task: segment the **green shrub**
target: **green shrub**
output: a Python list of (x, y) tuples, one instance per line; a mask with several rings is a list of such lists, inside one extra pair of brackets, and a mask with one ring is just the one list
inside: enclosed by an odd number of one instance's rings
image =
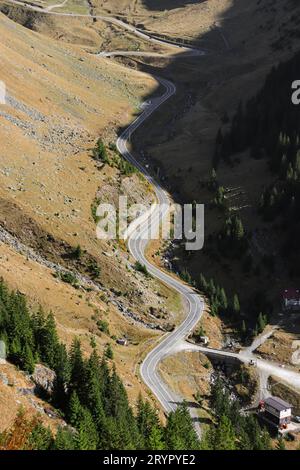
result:
[(100, 331), (108, 335), (110, 334), (109, 331), (109, 325), (107, 321), (105, 320), (98, 320), (97, 323), (97, 325)]
[(100, 203), (100, 201), (97, 197), (93, 202), (91, 206), (91, 211), (92, 217), (94, 221), (96, 224), (98, 223), (100, 219), (98, 215), (97, 217), (97, 209)]
[(111, 344), (108, 344), (105, 349), (105, 357), (109, 359), (113, 359), (114, 358), (114, 354), (112, 349)]
[(150, 275), (147, 269), (147, 267), (138, 261), (136, 262), (134, 268), (135, 266), (136, 271), (143, 273), (145, 276), (149, 277)]
[(96, 146), (93, 150), (93, 157), (98, 161), (100, 161), (104, 163), (108, 163), (109, 165), (109, 159), (105, 145), (101, 139), (98, 139)]
[(56, 276), (64, 282), (70, 284), (75, 287), (78, 285), (78, 281), (74, 273), (67, 271), (63, 271), (65, 272), (58, 272), (57, 271)]
[(93, 278), (99, 278), (101, 274), (101, 268), (100, 268), (95, 260), (91, 260), (89, 264), (88, 269), (90, 273)]
[(82, 255), (82, 250), (80, 245), (78, 244), (76, 248), (73, 251), (73, 257), (77, 259), (80, 259)]

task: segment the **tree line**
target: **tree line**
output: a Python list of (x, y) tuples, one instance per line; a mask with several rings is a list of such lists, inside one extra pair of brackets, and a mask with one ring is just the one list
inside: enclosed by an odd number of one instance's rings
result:
[(60, 411), (68, 426), (59, 428), (55, 436), (42, 423), (38, 418), (28, 420), (24, 414), (20, 413), (11, 429), (0, 435), (0, 447), (7, 448), (44, 449), (110, 450), (157, 449), (196, 449), (200, 446), (188, 409), (184, 403), (169, 415), (165, 427), (161, 424), (156, 410), (150, 403), (139, 398), (135, 413), (130, 405), (125, 388), (115, 369), (107, 361), (108, 354), (99, 355), (94, 344), (92, 353), (88, 358), (84, 357), (79, 340), (75, 338), (69, 351), (59, 340), (53, 315), (44, 313), (41, 308), (36, 312), (32, 312), (28, 306), (25, 296), (18, 292), (10, 291), (2, 279), (0, 281), (0, 339), (6, 343), (8, 360), (30, 374), (34, 371), (36, 362), (40, 362), (55, 371), (56, 377), (52, 393), (47, 397), (48, 401)]
[(229, 392), (223, 384), (219, 376), (212, 386), (210, 402), (211, 408), (213, 412), (215, 423), (210, 428), (203, 438), (201, 445), (202, 449), (209, 450), (270, 450), (272, 449), (270, 436), (266, 429), (262, 429), (255, 415), (251, 414), (246, 415), (242, 413), (239, 402), (231, 396)]
[[(210, 306), (210, 312), (212, 316), (220, 316), (224, 318), (230, 318), (238, 323), (239, 325), (238, 331), (242, 340), (251, 339), (261, 333), (262, 333), (268, 323), (268, 315), (261, 311), (267, 310), (266, 303), (258, 293), (255, 297), (254, 295), (252, 308), (256, 316), (250, 322), (246, 321), (246, 317), (242, 311), (241, 304), (238, 294), (234, 293), (230, 299), (226, 290), (215, 282), (211, 277), (208, 281), (202, 273), (199, 276), (198, 286), (199, 290), (205, 294), (208, 298)], [(203, 334), (198, 334), (198, 336), (203, 336)]]
[(240, 102), (237, 110), (226, 130), (219, 130), (216, 140), (216, 149), (214, 159), (214, 168), (222, 158), (231, 165), (233, 155), (250, 149), (250, 157), (256, 159), (266, 159), (274, 178), (273, 182), (265, 188), (258, 201), (258, 209), (264, 219), (271, 222), (281, 218), (277, 228), (283, 241), (281, 247), (281, 254), (287, 261), (290, 267), (290, 277), (300, 277), (299, 263), (300, 259), (300, 249), (298, 241), (300, 233), (300, 107), (292, 103), (292, 90), (291, 86), (294, 80), (300, 78), (300, 53), (297, 53), (290, 59), (272, 68), (266, 79), (265, 83), (257, 95), (244, 104)]
[(107, 148), (102, 139), (98, 139), (95, 147), (92, 151), (92, 155), (95, 160), (102, 163), (118, 169), (123, 176), (130, 176), (138, 172), (135, 166), (126, 160), (119, 152), (115, 144), (111, 143)]

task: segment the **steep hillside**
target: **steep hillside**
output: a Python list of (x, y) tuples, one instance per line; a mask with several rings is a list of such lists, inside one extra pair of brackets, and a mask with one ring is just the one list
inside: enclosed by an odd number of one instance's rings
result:
[(4, 365), (1, 365), (0, 376), (0, 407), (1, 411), (0, 422), (0, 433), (11, 426), (15, 417), (21, 408), (29, 416), (38, 415), (42, 417), (42, 421), (45, 426), (49, 427), (54, 431), (59, 426), (63, 426), (64, 422), (54, 408), (47, 402), (36, 396), (34, 392), (36, 385), (30, 378), (11, 364), (8, 363)]
[[(163, 168), (167, 187), (183, 200), (206, 203), (206, 252), (192, 253), (187, 258), (185, 250), (179, 251), (174, 258), (175, 266), (183, 271), (186, 267), (198, 283), (201, 271), (208, 279), (213, 277), (219, 286), (225, 286), (230, 300), (237, 289), (250, 311), (253, 305), (253, 298), (268, 287), (272, 302), (277, 305), (282, 285), (290, 282), (288, 276), (282, 272), (276, 283), (269, 285), (268, 268), (264, 266), (260, 280), (248, 275), (249, 256), (242, 264), (239, 260), (219, 256), (210, 242), (226, 231), (225, 217), (215, 203), (218, 195), (211, 187), (212, 169), (214, 165), (216, 136), (220, 127), (226, 128), (229, 119), (235, 114), (240, 101), (245, 103), (260, 89), (273, 66), (290, 58), (300, 47), (299, 33), (299, 3), (292, 0), (251, 2), (240, 0), (228, 2), (218, 2), (219, 9), (212, 10), (214, 4), (213, 0), (187, 6), (181, 10), (181, 22), (188, 30), (189, 22), (184, 20), (189, 16), (189, 9), (198, 9), (199, 16), (195, 15), (201, 25), (206, 12), (211, 11), (210, 24), (206, 34), (200, 27), (197, 39), (204, 45), (213, 38), (219, 37), (219, 41), (212, 43), (206, 56), (193, 61), (186, 58), (161, 69), (164, 74), (176, 81), (178, 93), (171, 106), (162, 113), (156, 124), (142, 130), (146, 138), (143, 143), (143, 150)], [(241, 218), (248, 234), (257, 230), (260, 235), (258, 244), (264, 246), (264, 227), (256, 209), (257, 199), (272, 180), (273, 176), (264, 159), (256, 160), (236, 157), (236, 164), (231, 165), (221, 162), (217, 171), (217, 180), (224, 193), (229, 210)], [(156, 12), (166, 26), (176, 11), (172, 9), (168, 15)], [(259, 300), (253, 309), (262, 308)], [(251, 251), (257, 253), (257, 247), (251, 245)]]
[[(156, 409), (139, 396), (135, 415), (129, 403), (126, 390), (115, 369), (110, 367), (110, 362), (113, 358), (113, 349), (108, 345), (101, 357), (97, 351), (97, 343), (93, 341), (93, 350), (88, 359), (84, 357), (79, 339), (75, 337), (70, 348), (66, 348), (65, 344), (60, 342), (56, 330), (55, 320), (53, 314), (46, 314), (40, 309), (36, 311), (31, 311), (23, 294), (10, 291), (4, 282), (0, 281), (0, 328), (1, 339), (5, 341), (8, 359), (26, 373), (20, 386), (21, 374), (1, 361), (0, 390), (0, 406), (3, 406), (3, 393), (12, 410), (5, 413), (1, 411), (0, 432), (0, 450), (54, 450), (145, 449), (165, 448), (170, 445), (175, 448), (187, 446), (194, 449), (199, 448), (199, 442), (186, 406), (182, 405), (175, 412), (170, 414), (165, 428), (161, 425)], [(10, 426), (2, 433), (3, 418), (12, 414), (15, 407), (13, 392), (15, 392), (15, 401), (21, 405), (21, 401), (16, 399), (19, 395), (32, 396), (26, 401), (27, 409), (21, 408)], [(44, 396), (56, 409), (47, 407), (37, 399), (37, 395)], [(45, 411), (48, 417), (57, 418), (52, 424), (52, 431), (46, 428)], [(39, 417), (28, 410), (29, 403), (40, 411)], [(170, 423), (177, 422), (176, 432)], [(146, 419), (148, 432), (143, 428)], [(65, 417), (65, 422), (58, 418)], [(7, 388), (11, 387), (11, 394)]]
[[(109, 193), (117, 204), (119, 192), (130, 197), (130, 201), (148, 204), (153, 200), (153, 195), (141, 177), (137, 173), (126, 174), (117, 166), (98, 164), (92, 156), (92, 151), (100, 135), (107, 146), (115, 141), (117, 130), (133, 119), (141, 98), (156, 88), (156, 83), (144, 74), (126, 69), (115, 63), (93, 56), (76, 46), (63, 44), (17, 24), (0, 14), (1, 45), (1, 62), (0, 79), (7, 84), (6, 103), (0, 105), (1, 167), (0, 176), (0, 234), (1, 244), (0, 273), (10, 286), (27, 294), (31, 305), (41, 304), (47, 311), (52, 310), (58, 323), (59, 335), (69, 344), (75, 335), (80, 337), (85, 351), (90, 351), (90, 340), (93, 335), (101, 352), (109, 341), (114, 345), (116, 365), (128, 388), (130, 398), (135, 398), (143, 388), (136, 370), (136, 364), (158, 334), (157, 329), (167, 329), (176, 322), (181, 308), (179, 299), (165, 287), (137, 272), (124, 244), (98, 241), (96, 235), (96, 224), (93, 216), (96, 202), (105, 202)], [(115, 344), (117, 338), (127, 336), (130, 346), (124, 347)], [(116, 158), (114, 149), (108, 152)]]
[[(0, 0), (0, 91), (6, 94), (0, 105), (0, 338), (7, 346), (7, 362), (0, 360), (0, 449), (199, 449), (270, 449), (273, 445), (267, 432), (261, 430), (254, 416), (241, 411), (242, 401), (256, 402), (256, 392), (266, 393), (264, 366), (249, 352), (226, 354), (250, 363), (234, 372), (222, 370), (202, 354), (185, 352), (186, 341), (209, 344), (210, 348), (236, 351), (263, 332), (268, 323), (280, 324), (283, 330), (268, 336), (259, 351), (269, 360), (276, 348), (282, 347), (284, 355), (276, 358), (289, 363), (288, 348), (298, 336), (298, 320), (285, 326), (277, 314), (280, 307), (279, 294), (287, 283), (298, 285), (300, 271), (297, 266), (299, 225), (299, 182), (300, 174), (299, 115), (289, 102), (289, 83), (298, 71), (299, 47), (299, 3), (294, 0), (134, 0), (66, 0), (59, 5), (53, 0)], [(205, 203), (205, 247), (198, 252), (187, 252), (184, 243), (153, 242), (145, 248), (143, 241), (144, 227), (137, 229), (126, 247), (124, 240), (98, 240), (96, 226), (102, 219), (97, 212), (99, 203), (112, 203), (118, 208), (119, 195), (127, 196), (130, 203), (142, 203), (149, 207), (155, 198), (149, 174), (137, 171), (139, 158), (161, 184), (155, 186), (157, 198), (168, 202), (168, 192), (181, 202)], [(52, 378), (51, 391), (35, 385), (35, 374), (41, 371)], [(42, 422), (25, 417), (40, 411)], [(289, 230), (284, 229), (292, 217), (294, 223)], [(189, 400), (177, 408), (181, 396)], [(209, 423), (209, 433), (198, 426)], [(204, 432), (201, 444), (195, 432)], [(24, 416), (17, 413), (21, 404), (25, 410)], [(139, 395), (153, 403), (145, 404)], [(19, 429), (29, 431), (20, 437)], [(163, 209), (155, 207), (156, 216)]]
[(61, 8), (51, 6), (51, 2), (44, 2), (40, 4), (37, 2), (30, 2), (14, 0), (1, 0), (0, 5), (0, 10), (11, 19), (29, 29), (51, 37), (60, 41), (83, 47), (86, 51), (97, 53), (103, 50), (108, 51), (122, 50), (135, 51), (154, 51), (159, 52), (163, 48), (158, 44), (152, 44), (124, 28), (118, 23), (109, 21), (109, 18), (115, 18), (101, 9), (91, 7), (88, 3), (80, 2), (77, 5), (70, 0), (65, 3)]

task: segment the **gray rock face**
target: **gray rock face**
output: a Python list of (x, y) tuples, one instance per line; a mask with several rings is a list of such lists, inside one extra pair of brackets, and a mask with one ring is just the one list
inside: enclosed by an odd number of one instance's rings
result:
[(34, 395), (34, 388), (29, 388), (19, 387), (17, 390), (18, 393), (23, 396)]
[(3, 373), (0, 373), (0, 383), (1, 381), (4, 385), (8, 385), (9, 381), (7, 375)]
[(56, 376), (55, 372), (48, 368), (40, 364), (37, 364), (35, 368), (34, 372), (31, 377), (36, 386), (36, 391), (42, 391), (46, 392), (51, 395), (53, 393)]

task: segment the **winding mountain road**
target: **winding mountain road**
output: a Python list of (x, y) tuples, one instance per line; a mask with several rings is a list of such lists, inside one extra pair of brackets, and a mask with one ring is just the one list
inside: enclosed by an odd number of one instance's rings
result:
[[(124, 158), (135, 166), (145, 177), (154, 188), (157, 200), (157, 204), (147, 213), (142, 215), (143, 222), (139, 224), (138, 229), (130, 230), (127, 241), (129, 249), (134, 259), (146, 266), (149, 273), (179, 293), (187, 307), (187, 315), (182, 324), (171, 333), (167, 334), (155, 348), (148, 353), (140, 368), (141, 376), (143, 380), (160, 402), (164, 410), (168, 413), (175, 410), (177, 406), (183, 399), (170, 390), (164, 382), (158, 372), (158, 366), (162, 359), (176, 350), (176, 345), (182, 341), (194, 328), (203, 314), (204, 306), (203, 299), (190, 287), (153, 265), (146, 259), (145, 252), (149, 239), (144, 236), (149, 227), (149, 219), (151, 223), (151, 234), (159, 229), (160, 223), (167, 214), (170, 198), (167, 193), (140, 162), (136, 160), (128, 147), (132, 134), (160, 107), (176, 93), (176, 87), (173, 83), (166, 79), (154, 76), (157, 81), (165, 90), (161, 97), (154, 99), (143, 106), (143, 111), (120, 136), (117, 141), (117, 148)], [(201, 57), (206, 53), (196, 48), (170, 43), (168, 40), (158, 39), (120, 20), (111, 17), (55, 12), (50, 9), (44, 9), (15, 0), (8, 0), (11, 4), (19, 5), (31, 10), (50, 15), (97, 18), (119, 26), (150, 42), (173, 47), (178, 53), (179, 49), (182, 54), (168, 54), (145, 53), (134, 51), (125, 51), (103, 52), (98, 56), (107, 57), (118, 55), (142, 55), (155, 56), (159, 55), (164, 57), (177, 56), (181, 58), (187, 56)], [(195, 428), (200, 436), (200, 431), (195, 408), (191, 407), (190, 412), (195, 422)]]
[[(136, 160), (129, 148), (129, 143), (132, 135), (152, 114), (176, 93), (176, 86), (168, 80), (160, 77), (154, 77), (164, 90), (162, 96), (155, 98), (143, 106), (143, 111), (120, 136), (117, 141), (117, 148), (124, 158), (138, 168), (155, 190), (157, 202), (147, 213), (141, 216), (139, 224), (129, 227), (127, 241), (129, 249), (134, 259), (147, 267), (148, 272), (153, 276), (180, 294), (186, 306), (187, 314), (184, 321), (171, 333), (165, 335), (157, 345), (150, 351), (141, 365), (140, 372), (143, 380), (157, 398), (167, 413), (175, 410), (178, 403), (182, 401), (182, 397), (175, 394), (164, 382), (158, 372), (159, 363), (167, 356), (180, 351), (199, 351), (204, 353), (239, 359), (242, 362), (246, 363), (254, 359), (261, 378), (261, 393), (267, 393), (267, 380), (270, 375), (274, 375), (286, 382), (300, 389), (300, 374), (294, 370), (284, 369), (279, 364), (257, 358), (253, 352), (259, 344), (270, 336), (270, 332), (265, 336), (256, 340), (250, 348), (243, 350), (239, 353), (228, 352), (220, 350), (210, 350), (201, 346), (192, 345), (184, 340), (194, 328), (202, 316), (204, 309), (204, 301), (193, 289), (150, 263), (144, 254), (149, 240), (145, 235), (149, 229), (149, 220), (151, 224), (151, 232), (158, 230), (161, 222), (168, 213), (170, 198), (168, 194), (140, 162)], [(44, 9), (16, 0), (6, 0), (12, 3), (40, 13), (69, 17), (87, 17), (99, 19), (119, 26), (149, 42), (175, 48), (176, 53), (159, 54), (155, 52), (129, 51), (120, 51), (102, 52), (97, 55), (101, 57), (126, 56), (134, 56), (183, 58), (187, 56), (202, 57), (206, 52), (195, 48), (172, 43), (167, 40), (157, 38), (121, 20), (105, 16), (55, 12), (51, 10), (55, 8), (62, 8), (68, 1)], [(190, 415), (194, 418), (196, 430), (200, 436), (200, 430), (197, 420), (197, 409), (190, 407)]]
[[(68, 12), (62, 12), (52, 11), (56, 8), (61, 8), (66, 5), (67, 0), (61, 4), (54, 5), (44, 8), (18, 0), (5, 0), (8, 2), (17, 6), (21, 6), (29, 10), (48, 15), (63, 17), (82, 18), (98, 19), (122, 28), (142, 39), (152, 44), (157, 44), (161, 46), (169, 46), (181, 52), (185, 52), (189, 55), (197, 56), (206, 54), (205, 52), (193, 46), (185, 46), (185, 45), (172, 40), (157, 37), (148, 32), (136, 27), (133, 25), (114, 17), (102, 15), (84, 14)], [(117, 55), (130, 55), (130, 51), (122, 51), (118, 54), (118, 51), (99, 53), (107, 57)], [(159, 54), (152, 52), (154, 53), (145, 53), (149, 57), (154, 57), (158, 56), (165, 57), (174, 56), (177, 54)], [(132, 51), (134, 55), (140, 51)]]
[(224, 350), (209, 348), (200, 345), (194, 344), (184, 341), (176, 343), (173, 352), (180, 352), (184, 351), (193, 352), (199, 351), (209, 356), (218, 357), (222, 360), (231, 359), (235, 359), (245, 364), (250, 364), (251, 362), (258, 372), (260, 383), (260, 394), (259, 399), (264, 399), (271, 394), (270, 393), (267, 387), (267, 383), (270, 376), (278, 378), (288, 385), (300, 390), (300, 373), (290, 367), (282, 367), (282, 364), (272, 361), (262, 359), (255, 354), (254, 350), (261, 344), (271, 336), (272, 332), (270, 332), (254, 340), (253, 346), (243, 349), (239, 352), (233, 352)]
[[(119, 151), (124, 157), (128, 161), (137, 167), (154, 188), (158, 204), (148, 212), (150, 217), (143, 215), (143, 220), (139, 226), (139, 230), (134, 230), (129, 236), (127, 241), (129, 249), (133, 257), (142, 264), (146, 266), (149, 273), (176, 291), (179, 292), (188, 308), (187, 316), (184, 321), (176, 330), (171, 333), (166, 335), (163, 339), (147, 356), (141, 366), (140, 370), (142, 378), (146, 384), (158, 399), (166, 412), (174, 411), (178, 402), (183, 400), (179, 397), (167, 387), (158, 373), (158, 366), (162, 359), (172, 353), (172, 350), (176, 348), (177, 343), (183, 340), (193, 329), (199, 320), (203, 312), (204, 307), (204, 303), (202, 298), (194, 292), (194, 290), (150, 263), (145, 256), (145, 250), (149, 241), (145, 235), (149, 229), (149, 217), (151, 218), (151, 232), (159, 229), (160, 223), (167, 214), (170, 201), (169, 196), (161, 186), (135, 158), (127, 147), (133, 133), (161, 106), (176, 93), (176, 88), (173, 83), (163, 78), (155, 77), (160, 84), (165, 88), (164, 94), (150, 105), (146, 107), (144, 112), (124, 131), (117, 141), (117, 147)], [(190, 410), (193, 417), (194, 417), (195, 410), (191, 408)]]
[[(261, 359), (254, 354), (255, 349), (265, 342), (274, 333), (274, 328), (256, 338), (250, 347), (243, 349), (237, 353), (214, 349), (214, 350), (188, 343), (184, 340), (194, 328), (202, 316), (204, 308), (204, 300), (194, 290), (150, 263), (146, 257), (145, 252), (148, 242), (145, 234), (149, 229), (149, 220), (151, 220), (151, 226), (154, 231), (159, 229), (160, 222), (167, 214), (170, 200), (169, 196), (161, 186), (133, 156), (128, 147), (132, 134), (161, 106), (176, 93), (176, 87), (171, 81), (157, 77), (153, 77), (165, 88), (165, 92), (160, 98), (156, 98), (151, 105), (146, 106), (144, 111), (121, 135), (117, 141), (117, 148), (124, 158), (137, 167), (155, 189), (158, 204), (149, 211), (148, 217), (143, 214), (139, 226), (139, 230), (135, 229), (131, 231), (128, 237), (128, 247), (133, 257), (142, 264), (146, 266), (149, 273), (179, 293), (182, 297), (187, 307), (187, 315), (184, 321), (175, 331), (166, 335), (162, 340), (146, 357), (140, 368), (142, 379), (158, 399), (166, 412), (175, 411), (177, 404), (183, 400), (167, 387), (158, 372), (158, 366), (164, 358), (175, 353), (185, 351), (198, 351), (208, 355), (213, 354), (223, 358), (234, 358), (248, 365), (251, 361), (255, 362), (260, 382), (259, 399), (265, 398), (270, 395), (267, 386), (269, 376), (274, 376), (300, 390), (300, 374), (296, 371), (289, 368), (285, 369), (278, 363)], [(199, 435), (201, 435), (200, 427), (197, 421), (197, 410), (191, 406), (189, 409)]]
[(185, 58), (190, 57), (202, 56), (206, 53), (203, 51), (192, 49), (188, 50), (182, 47), (180, 52), (174, 53), (163, 53), (143, 51), (117, 51), (103, 52), (97, 53), (98, 57), (103, 57), (107, 58), (116, 57), (134, 57), (163, 58), (167, 59), (168, 58), (174, 59), (178, 59), (182, 60), (183, 56), (183, 52)]

